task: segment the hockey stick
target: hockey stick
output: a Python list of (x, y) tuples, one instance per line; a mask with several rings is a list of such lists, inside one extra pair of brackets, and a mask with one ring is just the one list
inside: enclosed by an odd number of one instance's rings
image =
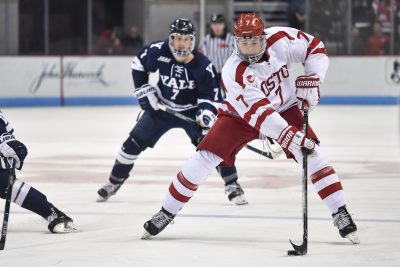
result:
[[(296, 245), (289, 239), (290, 242), (294, 249), (287, 251), (288, 255), (295, 256), (307, 255), (308, 239), (308, 197), (307, 180), (308, 172), (307, 174), (308, 166), (307, 167), (308, 161), (307, 157), (308, 153), (304, 148), (303, 150), (303, 166), (302, 189), (302, 200), (303, 222), (303, 241), (301, 245)], [(308, 108), (306, 102), (303, 102), (303, 107), (304, 117), (303, 128), (305, 137), (307, 138), (308, 128)]]
[(8, 158), (4, 158), (4, 161), (6, 165), (10, 172), (9, 175), (8, 184), (7, 184), (5, 192), (6, 200), (4, 212), (3, 222), (1, 230), (0, 249), (1, 250), (3, 250), (5, 246), (6, 239), (8, 227), (8, 221), (10, 208), (12, 192), (12, 188), (15, 180), (16, 179), (15, 174), (15, 162), (12, 158), (11, 163), (8, 160)]
[[(197, 122), (191, 118), (188, 117), (172, 109), (171, 109), (164, 105), (162, 105), (158, 103), (157, 105), (159, 109), (168, 113), (187, 122), (197, 124)], [(270, 159), (273, 159), (278, 155), (281, 153), (276, 153), (275, 157), (274, 156), (271, 152), (266, 152), (256, 148), (250, 145), (245, 145), (246, 148), (262, 156), (266, 157)], [(272, 138), (267, 137), (269, 143), (270, 142), (271, 144), (275, 144), (275, 143)]]

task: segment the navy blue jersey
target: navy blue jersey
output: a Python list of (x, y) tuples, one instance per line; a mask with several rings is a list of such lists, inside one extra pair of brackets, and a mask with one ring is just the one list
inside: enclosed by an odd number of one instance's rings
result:
[(4, 133), (13, 133), (14, 130), (13, 129), (1, 111), (0, 112), (0, 135)]
[(214, 67), (208, 58), (197, 51), (193, 51), (194, 59), (190, 62), (186, 64), (177, 62), (170, 50), (168, 41), (158, 41), (144, 47), (142, 51), (134, 59), (132, 65), (132, 73), (135, 87), (139, 87), (149, 82), (149, 73), (159, 71), (159, 79), (156, 88), (159, 101), (175, 110), (180, 111), (191, 109), (196, 107), (209, 109), (216, 112), (216, 108), (221, 101), (221, 96), (219, 90), (219, 81)]

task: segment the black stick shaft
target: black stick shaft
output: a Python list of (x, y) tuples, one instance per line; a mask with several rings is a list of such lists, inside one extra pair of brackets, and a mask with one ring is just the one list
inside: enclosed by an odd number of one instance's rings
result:
[[(305, 150), (303, 150), (303, 177), (302, 181), (303, 187), (302, 193), (303, 191), (303, 241), (305, 253), (307, 253), (308, 231), (308, 185), (307, 181), (308, 173), (308, 152)], [(308, 109), (304, 109), (304, 123), (303, 128), (304, 130), (304, 134), (307, 139), (308, 129)]]
[[(4, 210), (3, 222), (1, 230), (0, 249), (0, 250), (4, 250), (7, 235), (8, 225), (9, 216), (11, 200), (12, 193), (12, 189), (15, 179), (15, 168), (12, 163), (12, 167), (10, 169), (9, 178), (5, 193), (6, 197), (5, 209)], [(7, 161), (7, 159), (4, 160)]]

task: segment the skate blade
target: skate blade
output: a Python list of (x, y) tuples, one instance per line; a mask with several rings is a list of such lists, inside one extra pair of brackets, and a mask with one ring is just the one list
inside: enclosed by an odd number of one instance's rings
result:
[(109, 199), (107, 198), (103, 198), (102, 196), (98, 196), (97, 200), (95, 201), (98, 202), (105, 202)]
[(248, 204), (248, 202), (244, 196), (242, 195), (240, 196), (238, 196), (231, 199), (231, 202), (235, 203), (237, 205), (244, 205)]
[(54, 227), (53, 232), (57, 234), (61, 234), (77, 232), (79, 231), (79, 228), (72, 222), (68, 222), (66, 226), (64, 223), (60, 223)]
[(145, 230), (141, 238), (143, 240), (149, 239), (152, 235)]
[(353, 232), (349, 234), (345, 237), (347, 238), (354, 244), (359, 244), (360, 242), (360, 240), (356, 232)]

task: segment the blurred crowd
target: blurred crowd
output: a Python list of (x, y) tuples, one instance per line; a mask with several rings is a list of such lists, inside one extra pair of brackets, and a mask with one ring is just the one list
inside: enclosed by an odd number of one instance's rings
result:
[[(377, 55), (400, 54), (400, 0), (351, 0), (351, 14), (352, 18), (351, 33), (351, 55)], [(309, 27), (307, 31), (325, 41), (331, 54), (345, 54), (346, 48), (346, 37), (348, 30), (348, 26), (343, 18), (346, 16), (348, 8), (348, 1), (323, 0), (310, 0)], [(100, 55), (134, 55), (138, 53), (143, 46), (143, 40), (140, 34), (140, 29), (136, 26), (130, 27), (129, 32), (124, 32), (121, 27), (117, 26), (113, 28), (104, 30), (99, 37), (93, 48), (93, 53)], [(305, 30), (306, 19), (305, 4), (305, 0), (288, 0), (288, 6), (287, 14), (288, 22), (288, 26), (302, 30)], [(391, 42), (393, 47), (391, 52)]]
[(135, 55), (142, 49), (143, 45), (143, 39), (137, 26), (130, 26), (128, 33), (124, 32), (122, 28), (118, 26), (116, 26), (111, 29), (107, 29), (102, 32), (99, 37), (93, 48), (93, 53), (99, 55)]

